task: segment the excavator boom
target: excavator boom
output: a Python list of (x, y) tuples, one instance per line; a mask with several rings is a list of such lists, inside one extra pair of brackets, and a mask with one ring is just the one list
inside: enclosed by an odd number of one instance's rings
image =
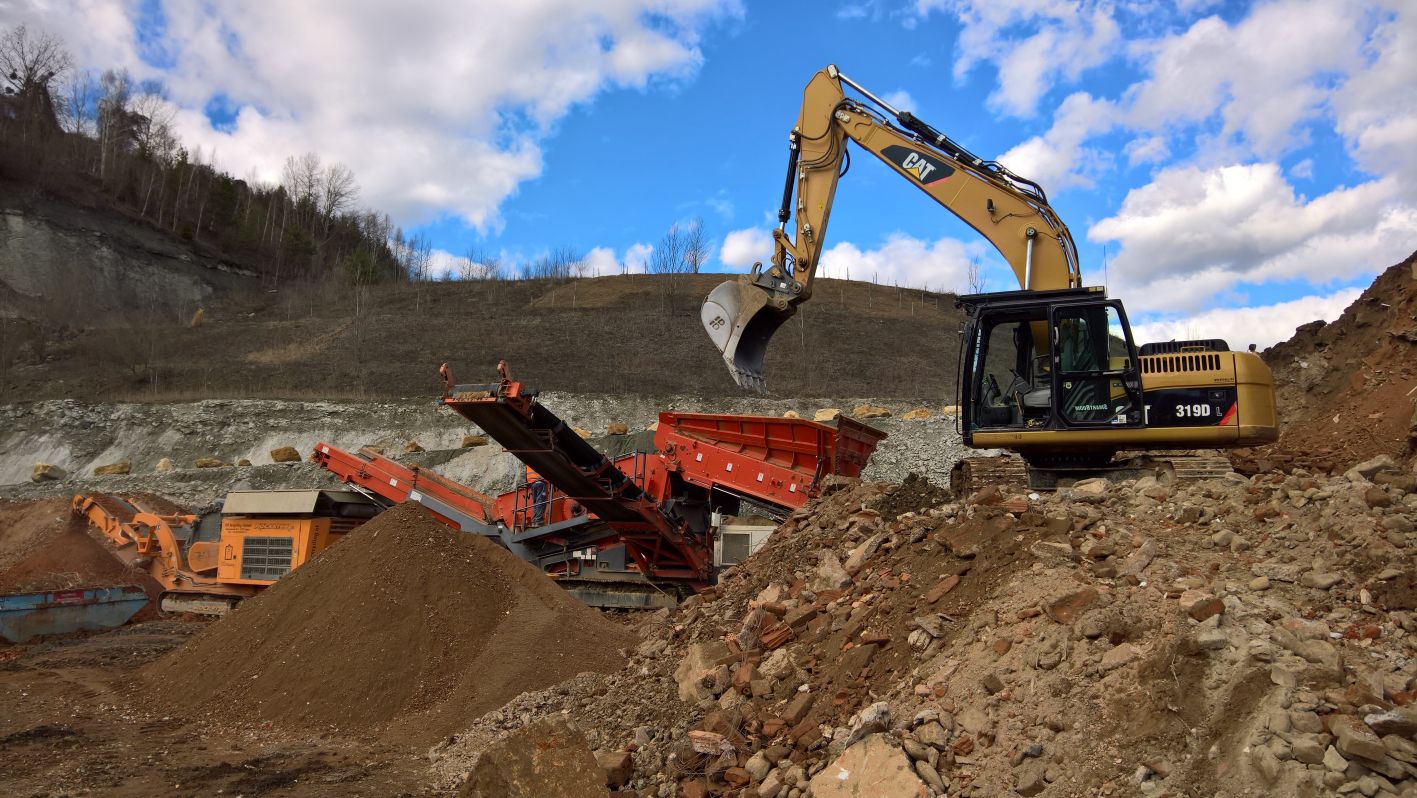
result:
[[(831, 65), (815, 74), (806, 87), (798, 120), (791, 134), (787, 174), (770, 263), (715, 288), (701, 309), (701, 320), (738, 385), (760, 391), (767, 389), (762, 366), (771, 335), (811, 296), (838, 180), (847, 157), (848, 140), (870, 153), (989, 240), (1012, 267), (1021, 286), (1032, 291), (1081, 286), (1075, 243), (1038, 185), (1007, 170), (999, 163), (980, 159), (910, 113), (897, 110), (846, 77)], [(851, 87), (865, 97), (865, 101), (846, 96), (843, 86)], [(795, 223), (793, 235), (786, 233), (789, 219)]]
[(849, 143), (872, 154), (905, 180), (990, 241), (1013, 271), (1021, 290), (956, 298), (965, 315), (957, 392), (959, 431), (968, 446), (1016, 451), (1040, 469), (1095, 468), (1121, 451), (1245, 446), (1272, 441), (1277, 434), (1272, 374), (1257, 354), (1229, 351), (1226, 342), (1214, 339), (1136, 344), (1122, 302), (1107, 297), (1104, 288), (1082, 286), (1076, 245), (1040, 186), (972, 153), (910, 113), (895, 109), (830, 66), (814, 75), (805, 90), (797, 124), (791, 133), (788, 169), (770, 263), (715, 288), (703, 306), (701, 320), (738, 384), (764, 391), (763, 366), (767, 345), (775, 331), (811, 295), (838, 181), (847, 165)]

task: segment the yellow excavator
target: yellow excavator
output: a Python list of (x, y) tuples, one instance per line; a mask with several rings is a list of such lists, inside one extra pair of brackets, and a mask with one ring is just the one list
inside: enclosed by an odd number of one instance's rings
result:
[[(1211, 449), (1262, 444), (1277, 437), (1272, 372), (1255, 353), (1233, 352), (1218, 338), (1135, 345), (1123, 305), (1099, 287), (1083, 287), (1075, 243), (1038, 184), (973, 154), (908, 111), (897, 110), (829, 65), (807, 83), (797, 125), (791, 132), (787, 174), (770, 263), (715, 288), (702, 307), (701, 320), (739, 386), (764, 392), (763, 361), (771, 335), (810, 297), (838, 181), (848, 160), (848, 142), (861, 147), (990, 241), (1014, 271), (1022, 290), (960, 296), (956, 303), (966, 313), (957, 377), (958, 425), (965, 443), (974, 448), (1007, 450), (1023, 455), (1033, 487), (1052, 487), (1060, 478), (1122, 467), (1113, 457), (1122, 451)], [(1023, 464), (998, 458), (993, 472), (975, 457), (975, 473), (964, 481), (978, 483), (1014, 478)], [(796, 223), (791, 238), (786, 230), (789, 219)], [(846, 96), (848, 86), (864, 99)]]

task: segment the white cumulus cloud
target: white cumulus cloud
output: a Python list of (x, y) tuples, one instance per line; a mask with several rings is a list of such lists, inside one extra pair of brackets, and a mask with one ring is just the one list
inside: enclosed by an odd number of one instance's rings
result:
[[(702, 62), (701, 35), (715, 19), (742, 13), (736, 0), (633, 0), (446, 3), (430, 0), (404, 2), (235, 0), (163, 4), (166, 25), (157, 44), (171, 60), (171, 68), (152, 67), (137, 58), (136, 4), (94, 3), (83, 0), (23, 0), (6, 14), (63, 35), (86, 67), (128, 67), (138, 76), (164, 79), (174, 103), (186, 110), (176, 121), (182, 140), (216, 154), (217, 163), (237, 175), (276, 179), (285, 156), (311, 151), (354, 168), (366, 202), (410, 224), (447, 212), (483, 229), (497, 224), (500, 204), (543, 168), (540, 144), (570, 108), (612, 88), (635, 88), (692, 77)], [(242, 108), (228, 130), (214, 129), (200, 109), (219, 96)]]
[(830, 247), (822, 254), (817, 274), (821, 277), (848, 279), (940, 291), (964, 290), (968, 282), (968, 269), (971, 261), (982, 257), (986, 246), (975, 242), (967, 243), (951, 238), (928, 241), (901, 233), (893, 233), (876, 249), (863, 249), (852, 242), (841, 242)]
[(1350, 287), (1326, 296), (1308, 296), (1280, 303), (1250, 307), (1215, 309), (1189, 316), (1133, 325), (1133, 334), (1137, 343), (1206, 338), (1220, 338), (1226, 340), (1232, 348), (1242, 350), (1251, 344), (1263, 349), (1292, 337), (1297, 327), (1315, 320), (1333, 321), (1362, 293), (1360, 289)]
[(989, 98), (990, 104), (1012, 115), (1032, 116), (1041, 97), (1055, 85), (1076, 80), (1087, 70), (1108, 61), (1119, 49), (1122, 36), (1110, 3), (1093, 0), (916, 0), (914, 13), (921, 18), (937, 10), (954, 14), (962, 25), (956, 48), (953, 77), (960, 82), (980, 63), (991, 63), (998, 71), (998, 86)]
[(614, 249), (606, 247), (597, 247), (587, 253), (583, 266), (583, 275), (588, 276), (602, 276), (646, 273), (646, 266), (653, 247), (644, 243), (637, 243), (626, 248), (623, 257), (619, 257)]
[(1087, 139), (1113, 127), (1116, 110), (1111, 102), (1095, 98), (1082, 91), (1067, 97), (1054, 115), (1052, 127), (1041, 136), (1032, 137), (999, 156), (998, 160), (1014, 172), (1038, 183), (1046, 189), (1059, 189), (1074, 185), (1092, 186), (1091, 174), (1104, 168), (1109, 162), (1108, 156), (1082, 145)]
[[(1111, 282), (1127, 292), (1143, 292), (1162, 301), (1198, 307), (1229, 284), (1298, 279), (1316, 284), (1373, 272), (1417, 250), (1417, 210), (1402, 202), (1398, 182), (1390, 177), (1335, 190), (1310, 200), (1296, 193), (1275, 162), (1213, 168), (1177, 167), (1161, 170), (1150, 183), (1128, 193), (1116, 215), (1093, 224), (1087, 236), (1095, 242), (1116, 241), (1122, 245), (1109, 269)], [(1196, 284), (1175, 291), (1157, 292), (1157, 284), (1166, 281)]]
[(733, 231), (726, 235), (720, 249), (719, 259), (724, 266), (736, 268), (747, 267), (758, 261), (766, 263), (773, 253), (773, 242), (771, 232), (767, 229), (755, 227)]

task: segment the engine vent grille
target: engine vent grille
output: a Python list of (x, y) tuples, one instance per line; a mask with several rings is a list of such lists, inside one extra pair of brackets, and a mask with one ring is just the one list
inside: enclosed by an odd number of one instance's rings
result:
[(1220, 370), (1222, 357), (1218, 354), (1180, 354), (1178, 355), (1159, 355), (1145, 356), (1140, 358), (1142, 374), (1156, 374), (1177, 373)]
[(240, 577), (244, 579), (277, 579), (290, 571), (292, 562), (293, 538), (283, 537), (245, 537), (243, 543)]
[(1142, 356), (1212, 351), (1219, 352), (1229, 351), (1229, 344), (1224, 339), (1197, 339), (1189, 340), (1147, 343), (1140, 346), (1138, 353)]

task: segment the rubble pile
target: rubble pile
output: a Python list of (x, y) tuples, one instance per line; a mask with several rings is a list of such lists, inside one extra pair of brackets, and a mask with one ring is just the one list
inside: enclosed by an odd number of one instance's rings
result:
[(1274, 371), (1282, 434), (1277, 444), (1238, 456), (1259, 461), (1260, 468), (1290, 465), (1322, 470), (1341, 470), (1381, 454), (1400, 458), (1417, 447), (1417, 258), (1417, 253), (1388, 269), (1333, 323), (1317, 321), (1299, 327), (1293, 338), (1264, 352), (1264, 358)]
[(989, 487), (965, 501), (908, 509), (894, 507), (899, 486), (834, 479), (821, 499), (793, 515), (755, 556), (726, 573), (718, 587), (641, 623), (629, 668), (607, 676), (584, 675), (549, 691), (525, 694), (430, 753), (443, 786), (457, 784), (491, 739), (550, 715), (564, 715), (585, 731), (612, 789), (624, 796), (803, 796), (1417, 795), (1417, 570), (1414, 565), (1417, 474), (1388, 458), (1377, 458), (1336, 477), (1295, 470), (1171, 485), (1154, 477), (1117, 484), (1092, 479), (1052, 494), (1008, 494)]

